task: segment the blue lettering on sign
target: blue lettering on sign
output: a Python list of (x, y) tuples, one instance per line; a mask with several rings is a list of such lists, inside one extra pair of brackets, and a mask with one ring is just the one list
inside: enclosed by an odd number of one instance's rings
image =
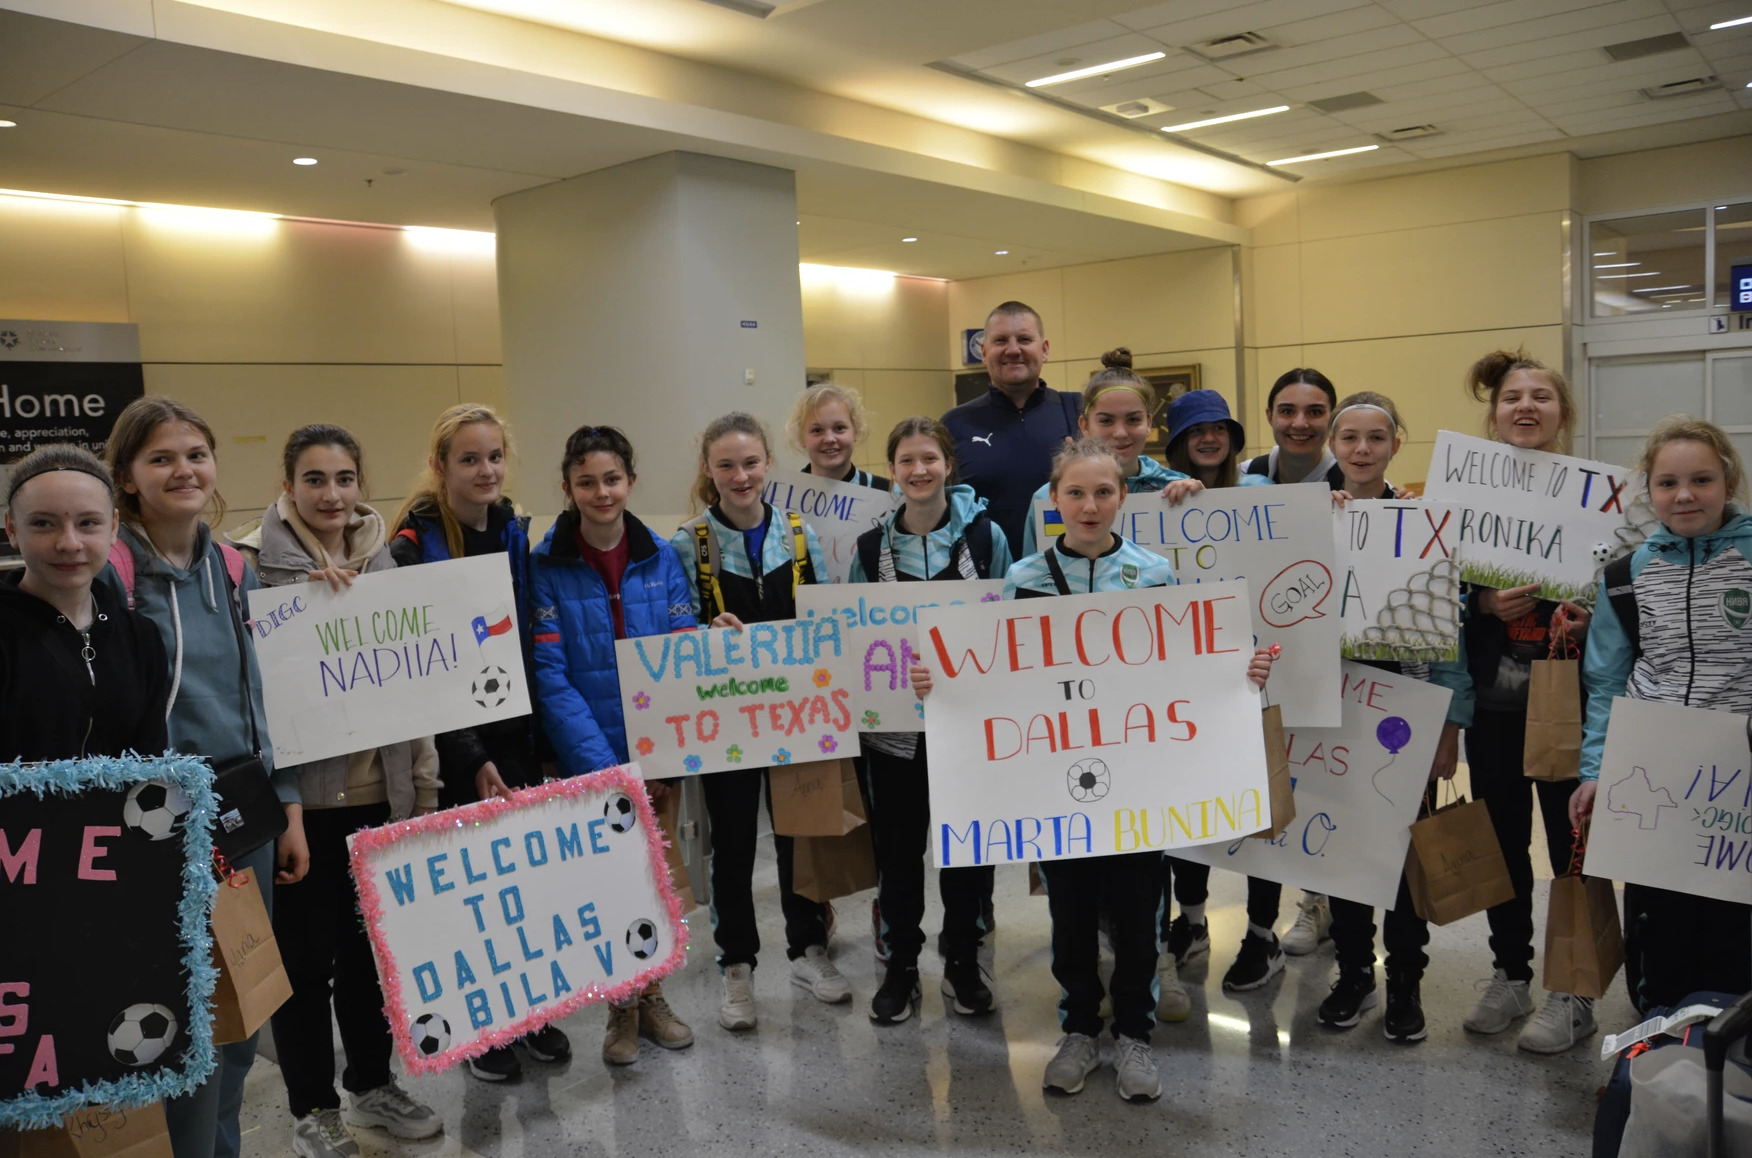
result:
[(411, 876), (411, 865), (405, 864), (398, 870), (392, 867), (385, 872), (398, 906), (417, 899)]
[(466, 994), (465, 999), (472, 1028), (479, 1029), (491, 1025), (494, 1021), (485, 989), (476, 989)]
[(442, 995), (443, 989), (434, 962), (426, 961), (414, 967), (412, 974), (423, 1002), (430, 1003)]

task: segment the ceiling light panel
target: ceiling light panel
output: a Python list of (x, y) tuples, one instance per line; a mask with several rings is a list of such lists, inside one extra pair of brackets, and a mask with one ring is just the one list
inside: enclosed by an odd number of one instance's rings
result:
[(1102, 77), (1164, 59), (1167, 54), (1165, 50), (1156, 50), (1132, 56), (1090, 65), (1078, 66), (1067, 71), (1048, 75), (1025, 82), (1025, 88), (1041, 88), (1094, 77)]
[(1025, 87), (1031, 81), (1045, 79), (1087, 68), (1106, 65), (1159, 52), (1166, 54), (1171, 47), (1151, 39), (1131, 34), (1123, 37), (1082, 44), (1067, 44), (1061, 48), (1035, 54), (981, 70), (987, 75)]
[(1169, 133), (1188, 132), (1224, 124), (1254, 119), (1265, 116), (1269, 116), (1289, 111), (1290, 105), (1275, 105), (1266, 107), (1224, 114), (1162, 127), (1163, 131)]

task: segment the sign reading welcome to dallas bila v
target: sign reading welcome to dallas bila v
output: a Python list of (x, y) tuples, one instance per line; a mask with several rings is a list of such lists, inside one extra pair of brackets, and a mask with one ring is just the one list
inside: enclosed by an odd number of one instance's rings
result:
[(1185, 847), (1246, 836), (1270, 824), (1260, 696), (1245, 674), (1254, 652), (1248, 583), (1236, 581), (925, 609), (920, 616), (921, 649), (934, 677), (924, 721), (932, 765), (952, 772), (931, 780), (931, 853), (938, 867), (1062, 859)]
[[(137, 327), (131, 324), (65, 322), (0, 319), (0, 463), (14, 463), (43, 444), (72, 443), (102, 456), (117, 414), (144, 391)], [(16, 558), (17, 552), (0, 537), (0, 558)], [(0, 497), (9, 470), (0, 466)]]
[(338, 594), (322, 583), (303, 583), (249, 592), (249, 610), (262, 677), (267, 723), (277, 765), (295, 765), (455, 729), (525, 715), (531, 711), (509, 569), (501, 555), (488, 555), (362, 575)]

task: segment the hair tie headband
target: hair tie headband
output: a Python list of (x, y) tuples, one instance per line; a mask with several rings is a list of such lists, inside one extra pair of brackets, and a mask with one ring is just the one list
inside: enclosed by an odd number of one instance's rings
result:
[(1115, 391), (1122, 390), (1137, 394), (1141, 401), (1145, 402), (1148, 409), (1150, 400), (1144, 392), (1144, 388), (1136, 383), (1117, 382), (1103, 385), (1087, 397), (1083, 410), (1084, 415), (1088, 414), (1095, 404), (1104, 394)]
[(1396, 432), (1400, 427), (1399, 420), (1392, 412), (1383, 407), (1376, 404), (1365, 402), (1356, 402), (1345, 406), (1333, 415), (1333, 422), (1336, 423), (1337, 418), (1351, 409), (1362, 409), (1375, 411), (1389, 418)]

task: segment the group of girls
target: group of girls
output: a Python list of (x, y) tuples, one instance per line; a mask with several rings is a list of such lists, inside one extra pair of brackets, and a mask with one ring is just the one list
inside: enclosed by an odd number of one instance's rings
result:
[[(259, 754), (285, 807), (286, 834), (234, 868), (252, 875), (272, 915), (294, 996), (272, 1019), (299, 1155), (352, 1158), (351, 1125), (419, 1139), (441, 1130), (439, 1114), (407, 1095), (392, 1078), (390, 1034), (346, 859), (346, 836), (360, 828), (626, 762), (628, 755), (613, 642), (631, 636), (792, 618), (797, 586), (824, 580), (821, 547), (807, 525), (761, 500), (774, 449), (763, 423), (740, 411), (712, 421), (700, 436), (695, 517), (665, 540), (626, 510), (636, 479), (634, 447), (616, 428), (581, 426), (567, 441), (558, 477), (565, 510), (538, 545), (504, 491), (509, 432), (489, 407), (453, 406), (435, 423), (426, 472), (392, 525), (365, 503), (365, 452), (345, 429), (321, 424), (295, 430), (284, 447), (281, 492), (257, 524), (221, 541), (216, 438), (197, 413), (167, 398), (144, 397), (119, 416), (104, 463), (71, 447), (42, 448), (13, 469), (6, 527), (26, 566), (0, 585), (0, 679), (9, 709), (0, 720), (0, 756), (33, 760), (171, 749), (215, 762)], [(1616, 695), (1752, 711), (1747, 652), (1730, 628), (1692, 611), (1730, 587), (1752, 587), (1741, 462), (1719, 429), (1690, 419), (1657, 429), (1642, 461), (1660, 528), (1631, 560), (1638, 624), (1627, 625), (1604, 595), (1593, 608), (1538, 600), (1534, 587), (1471, 591), (1457, 663), (1382, 665), (1453, 689), (1430, 780), (1452, 777), (1463, 731), (1474, 793), (1488, 805), (1516, 892), (1488, 914), (1494, 973), (1464, 1027), (1491, 1035), (1525, 1018), (1521, 1049), (1560, 1053), (1594, 1030), (1589, 1000), (1553, 992), (1533, 1014), (1531, 824), (1536, 785), (1554, 871), (1567, 867), (1572, 830), (1590, 815), (1610, 700)], [(1081, 439), (1058, 455), (1045, 491), (1065, 529), (1044, 551), (1028, 538), (1018, 560), (972, 490), (957, 484), (953, 440), (936, 418), (906, 418), (887, 436), (888, 479), (851, 464), (865, 421), (857, 393), (829, 384), (800, 398), (788, 431), (815, 474), (896, 490), (901, 505), (858, 541), (852, 580), (886, 582), (1006, 577), (1006, 599), (1174, 583), (1171, 567), (1112, 532), (1124, 502), (1179, 502), (1206, 486), (1326, 483), (1336, 503), (1399, 495), (1385, 475), (1406, 431), (1391, 400), (1369, 392), (1344, 397), (1314, 369), (1287, 372), (1267, 397), (1275, 450), (1243, 463), (1244, 432), (1215, 391), (1191, 391), (1168, 407), (1167, 468), (1144, 455), (1158, 399), (1117, 350), (1082, 393)], [(262, 734), (260, 678), (244, 632), (243, 595), (257, 586), (321, 582), (342, 590), (357, 576), (399, 565), (503, 554), (514, 585), (536, 715), (277, 770)], [(1075, 1094), (1100, 1064), (1104, 995), (1110, 1000), (1117, 1089), (1129, 1101), (1160, 1096), (1150, 1029), (1191, 1012), (1180, 972), (1208, 948), (1208, 869), (1154, 853), (1044, 864), (1063, 1036), (1042, 1080), (1046, 1089)], [(904, 1023), (919, 1005), (930, 767), (922, 732), (872, 737), (860, 768), (878, 864), (877, 943), (887, 971), (868, 1008), (878, 1024)], [(1746, 937), (1747, 908), (1631, 885), (1626, 900), (1632, 995), (1642, 1009), (1699, 988), (1752, 989)], [(1373, 910), (1342, 898), (1304, 897), (1294, 928), (1277, 938), (1278, 885), (1249, 880), (1247, 932), (1225, 987), (1253, 989), (1331, 936), (1340, 970), (1318, 1020), (1348, 1030), (1377, 1002)], [(760, 948), (752, 889), (764, 769), (711, 774), (701, 784), (713, 834), (712, 919), (724, 987), (717, 1020), (728, 1031), (757, 1025), (752, 979)], [(1580, 785), (1527, 781), (1521, 769), (1529, 663), (1545, 655), (1555, 627), (1587, 646), (1588, 735)], [(1494, 438), (1528, 449), (1563, 451), (1574, 410), (1562, 376), (1521, 354), (1485, 356), (1468, 375)], [(943, 991), (958, 1014), (985, 1014), (995, 1002), (976, 953), (990, 926), (991, 867), (941, 871)], [(167, 1107), (176, 1158), (233, 1158), (254, 1039), (222, 1047), (213, 1077)], [(824, 1003), (849, 1002), (852, 989), (828, 953), (834, 911), (793, 891), (791, 839), (774, 835), (790, 979)], [(1410, 1043), (1425, 1035), (1419, 986), (1429, 935), (1401, 885), (1400, 903), (1386, 915), (1386, 1037)], [(654, 985), (608, 1010), (604, 1060), (634, 1062), (641, 1038), (674, 1050), (695, 1038)], [(552, 1025), (470, 1063), (476, 1077), (498, 1081), (571, 1054), (567, 1036)], [(1103, 930), (1113, 953), (1111, 984), (1103, 988), (1097, 945)], [(330, 1005), (347, 1061), (336, 1092)], [(1264, 687), (1271, 662), (1258, 652), (1248, 674)], [(922, 698), (932, 677), (922, 665), (910, 674)]]

